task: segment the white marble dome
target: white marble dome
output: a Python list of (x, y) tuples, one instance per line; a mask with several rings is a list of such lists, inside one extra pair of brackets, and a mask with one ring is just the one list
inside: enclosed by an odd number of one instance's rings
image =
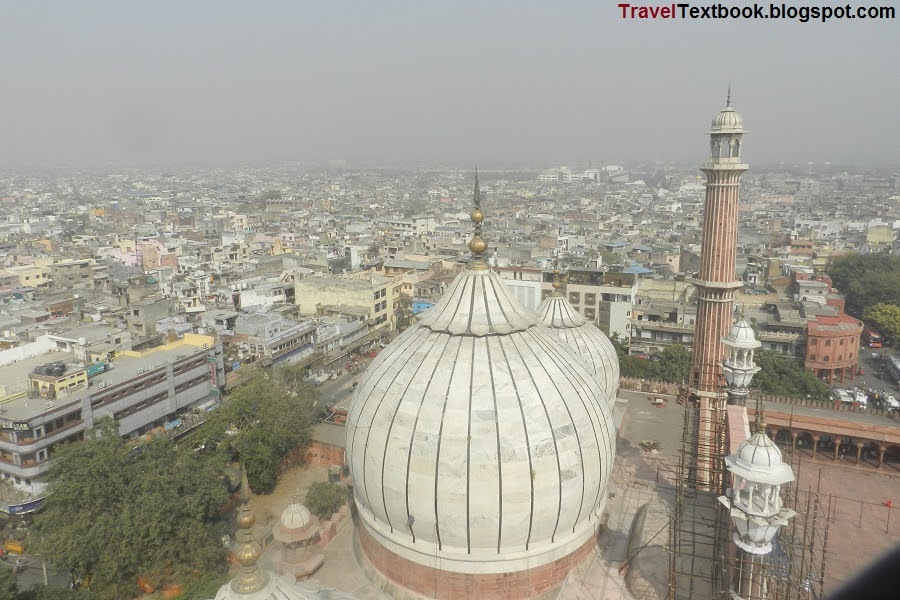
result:
[(379, 544), (403, 558), (443, 570), (464, 573), (507, 573), (536, 567), (566, 556), (584, 544), (596, 532), (606, 499), (608, 482), (615, 454), (615, 428), (609, 400), (584, 360), (510, 296), (500, 278), (487, 268), (469, 268), (457, 277), (439, 303), (386, 348), (371, 364), (355, 391), (347, 421), (346, 448), (361, 523)]
[(301, 529), (305, 527), (310, 523), (312, 518), (309, 510), (303, 505), (294, 500), (283, 512), (280, 521), (282, 526), (288, 530), (292, 530)]
[(773, 485), (779, 485), (792, 481), (794, 477), (790, 466), (783, 462), (781, 450), (764, 432), (757, 432), (740, 444), (733, 455), (725, 457), (725, 461), (730, 471), (748, 480)]
[(616, 349), (611, 340), (596, 326), (587, 320), (570, 304), (566, 298), (554, 291), (552, 295), (545, 299), (538, 308), (541, 323), (553, 331), (582, 357), (592, 369), (604, 393), (613, 404), (615, 402), (619, 386), (620, 370)]
[(728, 333), (723, 340), (731, 347), (743, 349), (755, 349), (760, 347), (761, 343), (756, 339), (755, 334), (751, 326), (742, 317), (738, 322), (733, 325)]
[(711, 123), (710, 133), (743, 133), (743, 119), (731, 106), (727, 106), (723, 110), (718, 113)]

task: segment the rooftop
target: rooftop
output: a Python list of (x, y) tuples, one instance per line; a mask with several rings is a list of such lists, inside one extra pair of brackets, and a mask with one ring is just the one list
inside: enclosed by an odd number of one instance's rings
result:
[[(112, 369), (91, 379), (92, 387), (78, 389), (67, 396), (60, 397), (55, 400), (20, 398), (3, 403), (0, 406), (6, 413), (4, 418), (14, 420), (26, 420), (46, 412), (46, 407), (49, 401), (55, 406), (60, 406), (98, 391), (101, 383), (105, 386), (115, 385), (133, 378), (142, 372), (188, 356), (204, 349), (202, 343), (189, 343), (182, 340), (173, 344), (137, 353), (130, 352), (116, 356), (112, 364)], [(48, 353), (32, 358), (19, 361), (11, 365), (0, 367), (0, 381), (7, 383), (16, 383), (27, 380), (33, 369), (41, 365), (60, 360), (70, 366), (69, 371), (86, 366), (70, 353)], [(199, 340), (208, 339), (211, 345), (212, 339), (201, 336), (191, 336)]]

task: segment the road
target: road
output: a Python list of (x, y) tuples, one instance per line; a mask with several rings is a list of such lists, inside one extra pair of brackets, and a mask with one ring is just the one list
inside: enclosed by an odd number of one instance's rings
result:
[[(18, 557), (11, 555), (3, 557), (0, 561), (0, 569), (13, 569), (16, 562), (17, 558), (21, 558), (21, 563), (24, 567), (24, 571), (17, 576), (17, 585), (20, 591), (29, 590), (38, 585), (42, 585), (45, 583), (44, 576), (44, 571), (42, 567), (42, 560), (39, 556), (25, 555)], [(63, 571), (57, 571), (48, 566), (47, 569), (47, 581), (49, 585), (57, 587), (67, 588), (69, 584), (69, 575)]]
[[(874, 360), (871, 353), (876, 352), (882, 356), (882, 349), (875, 349), (863, 348), (860, 352), (860, 368), (864, 369), (864, 374), (853, 379), (842, 382), (835, 382), (834, 388), (851, 389), (854, 387), (865, 388), (872, 388), (878, 390), (884, 390), (892, 394), (896, 397), (900, 397), (898, 393), (898, 386), (885, 376), (883, 377), (878, 376), (878, 369), (882, 364), (882, 360)], [(892, 354), (891, 349), (888, 349), (888, 355)]]
[(335, 380), (326, 382), (318, 387), (322, 401), (327, 405), (331, 405), (337, 408), (349, 409), (349, 405), (353, 390), (352, 386), (353, 380), (360, 380), (365, 370), (372, 362), (374, 358), (359, 358), (359, 368), (355, 374), (346, 371), (344, 362), (340, 362), (339, 369), (344, 372)]

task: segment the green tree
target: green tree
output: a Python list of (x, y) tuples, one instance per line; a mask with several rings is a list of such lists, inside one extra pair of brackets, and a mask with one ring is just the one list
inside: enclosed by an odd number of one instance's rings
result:
[(107, 417), (86, 433), (85, 441), (58, 447), (47, 475), (49, 491), (43, 511), (37, 514), (28, 543), (57, 568), (74, 571), (90, 578), (91, 589), (106, 598), (130, 597), (136, 593), (136, 577), (143, 576), (159, 581), (176, 581), (186, 573), (221, 565), (224, 555), (220, 536), (225, 530), (217, 512), (227, 500), (227, 492), (222, 481), (224, 462), (219, 455), (179, 451), (166, 438), (157, 438), (134, 448), (120, 437), (116, 423)]
[(0, 598), (6, 598), (13, 599), (17, 598), (18, 592), (16, 577), (12, 574), (12, 569), (10, 565), (0, 565)]
[[(101, 600), (101, 595), (87, 590), (68, 590), (64, 588), (40, 585), (28, 591), (20, 593), (16, 600)], [(7, 596), (0, 596), (1, 599)]]
[(412, 297), (402, 293), (398, 302), (398, 307), (395, 311), (397, 322), (397, 326), (398, 330), (408, 328), (411, 324), (413, 314), (412, 311)]
[(691, 354), (684, 345), (675, 344), (667, 347), (652, 357), (646, 378), (658, 381), (680, 383), (687, 379), (690, 370)]
[(650, 368), (650, 364), (648, 360), (629, 355), (628, 348), (624, 339), (620, 337), (618, 333), (614, 332), (610, 338), (616, 350), (620, 368), (620, 376), (639, 379), (646, 378)]
[(599, 254), (603, 265), (610, 265), (623, 264), (623, 257), (615, 252), (608, 250), (604, 248), (599, 249)]
[(896, 303), (900, 295), (900, 256), (881, 253), (875, 254), (863, 254), (851, 253), (833, 258), (826, 271), (837, 289), (845, 295), (847, 312), (861, 319), (867, 308), (880, 303)]
[(192, 579), (188, 579), (182, 586), (182, 594), (177, 600), (207, 600), (214, 597), (220, 588), (225, 584), (229, 582), (232, 576), (227, 569), (220, 569), (214, 571), (203, 573)]
[(279, 190), (268, 190), (259, 194), (258, 199), (264, 202), (268, 200), (279, 200), (283, 198), (283, 193)]
[(769, 394), (800, 398), (809, 398), (819, 401), (827, 401), (829, 397), (828, 385), (817, 379), (813, 372), (804, 368), (800, 361), (791, 357), (783, 356), (768, 350), (760, 350), (755, 353), (755, 361), (760, 370), (753, 379), (752, 386), (761, 391)]
[(282, 469), (283, 459), (294, 450), (307, 444), (310, 438), (311, 424), (320, 407), (318, 390), (304, 380), (302, 370), (289, 366), (281, 366), (270, 370), (260, 370), (244, 383), (232, 390), (223, 404), (191, 439), (217, 443), (245, 465), (250, 486), (257, 493), (269, 493), (275, 488)]
[(309, 488), (305, 497), (305, 505), (313, 514), (321, 519), (327, 519), (344, 504), (349, 500), (349, 488), (341, 484), (327, 481), (325, 482), (315, 482)]
[(871, 323), (890, 340), (900, 340), (900, 305), (884, 303), (878, 303), (866, 309), (863, 314), (865, 321)]

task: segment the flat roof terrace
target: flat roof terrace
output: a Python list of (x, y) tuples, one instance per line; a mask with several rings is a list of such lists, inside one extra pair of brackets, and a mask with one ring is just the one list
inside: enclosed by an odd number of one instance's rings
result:
[[(25, 397), (19, 398), (0, 404), (0, 409), (5, 411), (4, 420), (25, 421), (47, 412), (47, 402), (52, 403), (54, 408), (68, 404), (98, 391), (101, 383), (104, 387), (118, 384), (134, 378), (144, 372), (191, 355), (211, 348), (204, 348), (202, 343), (186, 343), (182, 341), (174, 345), (152, 349), (139, 353), (128, 352), (115, 357), (109, 370), (91, 379), (92, 386), (79, 388), (67, 395), (63, 394), (54, 400), (38, 399)], [(43, 355), (0, 368), (0, 381), (11, 383), (26, 381), (35, 367), (55, 361), (86, 366), (69, 353), (48, 353)]]

